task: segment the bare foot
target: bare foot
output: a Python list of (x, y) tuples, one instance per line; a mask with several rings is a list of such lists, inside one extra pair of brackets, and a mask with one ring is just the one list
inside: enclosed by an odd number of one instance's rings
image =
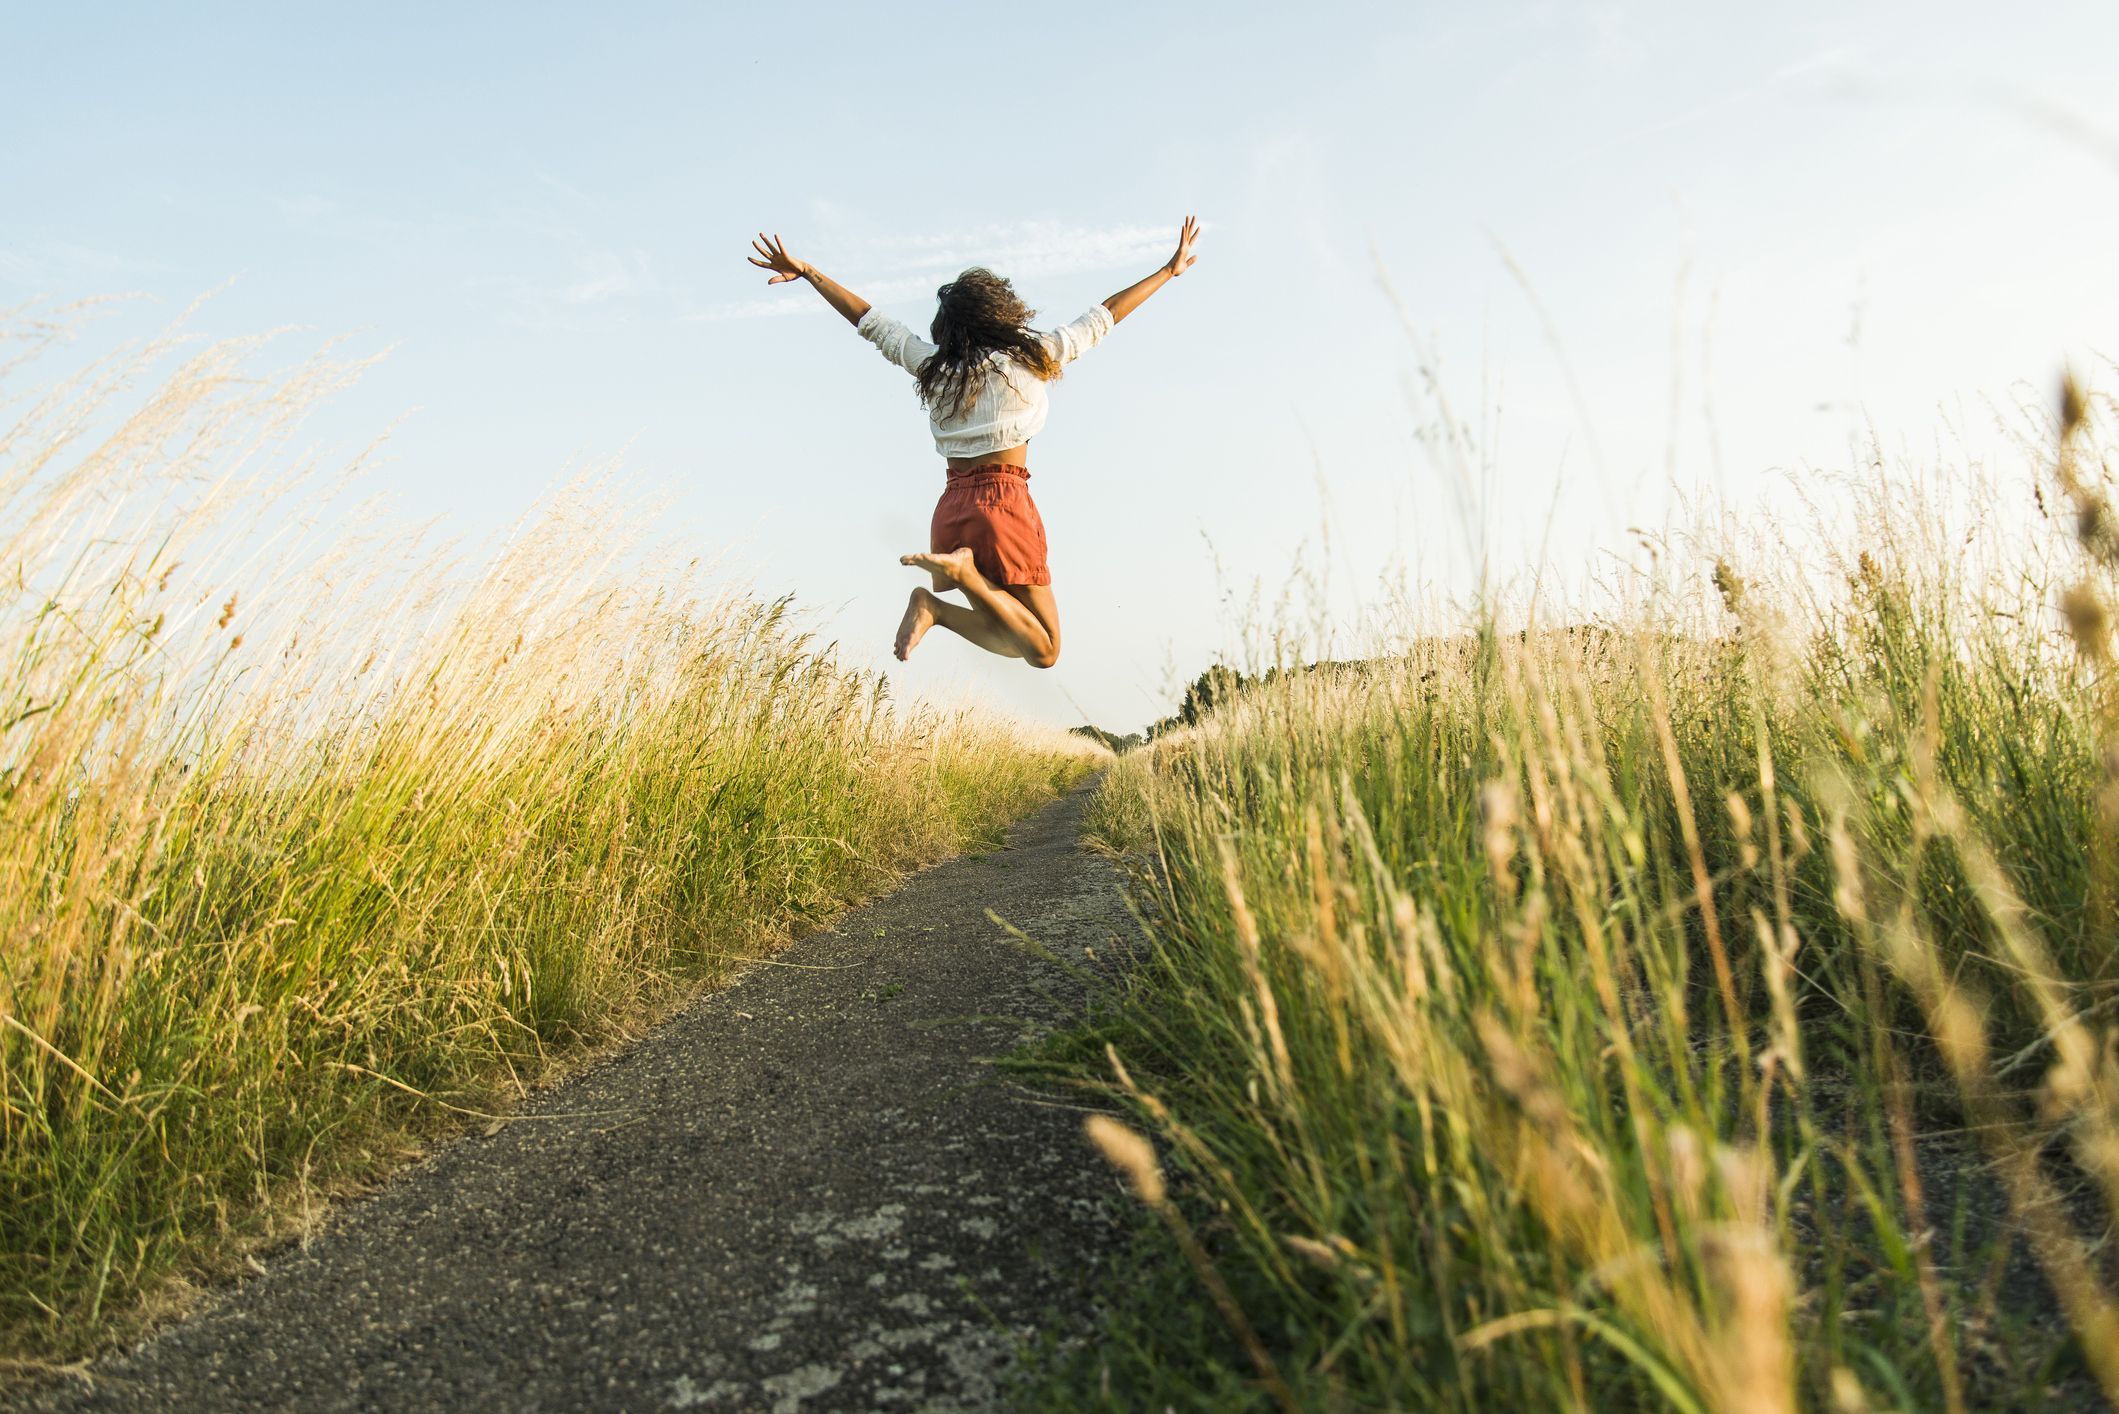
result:
[(933, 596), (925, 588), (915, 588), (910, 595), (905, 613), (898, 628), (894, 651), (900, 662), (909, 659), (909, 655), (937, 620), (932, 608)]
[(962, 585), (967, 581), (978, 577), (972, 552), (968, 547), (945, 553), (915, 553), (901, 557), (901, 564), (925, 569), (937, 577), (937, 588), (944, 587), (940, 582), (946, 580), (949, 585)]

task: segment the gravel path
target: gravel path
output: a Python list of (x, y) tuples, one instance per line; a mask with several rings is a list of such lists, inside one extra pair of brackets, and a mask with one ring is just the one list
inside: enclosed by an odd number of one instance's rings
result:
[(1005, 849), (937, 866), (697, 1003), (638, 1044), (537, 1097), (498, 1133), (451, 1142), (207, 1310), (78, 1381), (39, 1392), (34, 1406), (47, 1409), (338, 1410), (978, 1409), (1005, 1403), (1001, 1381), (1023, 1337), (1080, 1327), (1098, 1257), (1116, 1238), (1103, 1203), (1111, 1182), (1080, 1136), (1079, 1114), (1020, 1091), (987, 1063), (1068, 1012), (1081, 987), (1011, 944), (986, 915), (989, 908), (1063, 956), (1109, 958), (1128, 925), (1112, 868), (1075, 845), (1086, 787), (1018, 826)]

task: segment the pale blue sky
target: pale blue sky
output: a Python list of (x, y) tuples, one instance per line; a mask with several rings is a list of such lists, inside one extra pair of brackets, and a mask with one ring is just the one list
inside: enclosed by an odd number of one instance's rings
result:
[[(1066, 629), (1065, 661), (1043, 675), (936, 636), (895, 679), (908, 696), (977, 695), (1034, 718), (1138, 726), (1233, 637), (1254, 582), (1271, 597), (1324, 526), (1340, 605), (1394, 566), (1438, 598), (1465, 593), (1474, 574), (1453, 491), (1414, 440), (1425, 414), (1405, 394), (1422, 361), (1376, 281), (1386, 268), (1463, 415), (1499, 429), (1488, 533), (1504, 575), (1543, 554), (1573, 580), (1673, 506), (1672, 482), (1747, 496), (1782, 469), (1840, 464), (1861, 408), (1908, 446), (1925, 444), (1957, 401), (2048, 384), (2061, 359), (2119, 350), (2119, 98), (2110, 82), (2119, 6), (2061, 1), (2022, 8), (1965, 3), (889, 6), (236, 6), (0, 5), (0, 304), (129, 290), (155, 299), (106, 326), (142, 330), (224, 281), (199, 323), (216, 334), (298, 325), (295, 342), (345, 334), (391, 355), (318, 424), (349, 447), (404, 417), (377, 478), (407, 509), (477, 535), (511, 518), (572, 467), (618, 457), (642, 493), (674, 496), (664, 527), (810, 609), (852, 660), (881, 667), (941, 473), (907, 382), (800, 286), (768, 288), (741, 257), (760, 225), (909, 323), (925, 325), (933, 286), (965, 262), (995, 265), (1056, 323), (1159, 263), (1185, 211), (1207, 222), (1198, 265), (1068, 373), (1031, 458)], [(1503, 249), (1522, 270), (1565, 350), (1586, 420)]]

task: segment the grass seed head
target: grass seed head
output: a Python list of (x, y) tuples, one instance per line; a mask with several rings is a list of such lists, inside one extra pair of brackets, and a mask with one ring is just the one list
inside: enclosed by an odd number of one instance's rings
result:
[(1728, 1304), (1728, 1315), (1718, 1343), (1723, 1409), (1754, 1414), (1779, 1414), (1796, 1409), (1793, 1373), (1796, 1356), (1788, 1337), (1787, 1318), (1793, 1283), (1786, 1264), (1764, 1231), (1753, 1229), (1734, 1232), (1713, 1248), (1714, 1265)]
[(1114, 1045), (1107, 1043), (1105, 1049), (1108, 1061), (1121, 1086), (1129, 1092), (1135, 1092), (1136, 1088)]
[(1085, 1132), (1107, 1161), (1123, 1175), (1137, 1197), (1150, 1207), (1160, 1207), (1166, 1200), (1164, 1181), (1152, 1147), (1145, 1138), (1121, 1122), (1104, 1115), (1091, 1115), (1085, 1122)]
[(1712, 574), (1712, 580), (1729, 612), (1733, 615), (1742, 616), (1747, 585), (1745, 580), (1723, 559), (1717, 559)]
[(1687, 1125), (1672, 1125), (1666, 1137), (1669, 1165), (1669, 1185), (1688, 1221), (1698, 1221), (1701, 1210), (1707, 1171), (1704, 1153), (1697, 1133)]
[(1811, 853), (1812, 845), (1802, 811), (1793, 799), (1784, 800), (1784, 813), (1790, 845), (1790, 860), (1801, 860)]
[(1834, 821), (1830, 842), (1834, 869), (1833, 901), (1836, 909), (1849, 921), (1860, 925), (1867, 917), (1858, 855), (1851, 833), (1844, 819)]
[(2087, 579), (2068, 588), (2061, 597), (2060, 607), (2079, 652), (2086, 661), (2100, 665), (2107, 660), (2110, 650), (2111, 623), (2101, 596)]
[(1753, 818), (1748, 805), (1740, 793), (1731, 790), (1725, 798), (1725, 803), (1735, 835), (1741, 840), (1748, 840), (1751, 836), (1753, 825)]
[(1943, 1054), (1943, 1058), (1958, 1075), (1984, 1075), (1988, 1061), (1986, 1043), (1986, 1022), (1979, 1021), (1979, 1010), (1957, 990), (1949, 990), (1935, 1002), (1935, 1013), (1928, 1023)]
[(1732, 830), (1738, 842), (1742, 867), (1747, 871), (1756, 867), (1759, 859), (1759, 852), (1753, 840), (1753, 816), (1747, 803), (1739, 792), (1730, 791), (1725, 798), (1725, 804), (1731, 823)]
[(2107, 500), (2095, 490), (2083, 488), (2078, 502), (2077, 525), (2077, 541), (2093, 559), (2106, 564), (2119, 563), (2119, 526)]
[(1513, 892), (1513, 879), (1510, 870), (1515, 851), (1514, 830), (1517, 820), (1517, 804), (1515, 791), (1509, 782), (1494, 779), (1482, 787), (1479, 799), (1484, 848), (1496, 885), (1506, 892)]
[(1290, 1249), (1321, 1270), (1333, 1272), (1339, 1268), (1339, 1258), (1335, 1249), (1326, 1243), (1296, 1234), (1282, 1234), (1282, 1240)]
[(1829, 1377), (1833, 1408), (1840, 1414), (1868, 1414), (1871, 1406), (1860, 1380), (1844, 1364), (1833, 1368)]

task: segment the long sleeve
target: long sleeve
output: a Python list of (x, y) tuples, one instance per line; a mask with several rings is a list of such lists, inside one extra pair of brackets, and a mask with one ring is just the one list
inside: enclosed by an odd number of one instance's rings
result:
[(1076, 319), (1042, 336), (1055, 358), (1063, 365), (1072, 361), (1107, 336), (1115, 326), (1115, 321), (1106, 305), (1098, 303)]
[(871, 307), (856, 326), (857, 333), (876, 346), (888, 360), (909, 372), (917, 374), (920, 367), (935, 351), (934, 345), (920, 338), (904, 325)]

